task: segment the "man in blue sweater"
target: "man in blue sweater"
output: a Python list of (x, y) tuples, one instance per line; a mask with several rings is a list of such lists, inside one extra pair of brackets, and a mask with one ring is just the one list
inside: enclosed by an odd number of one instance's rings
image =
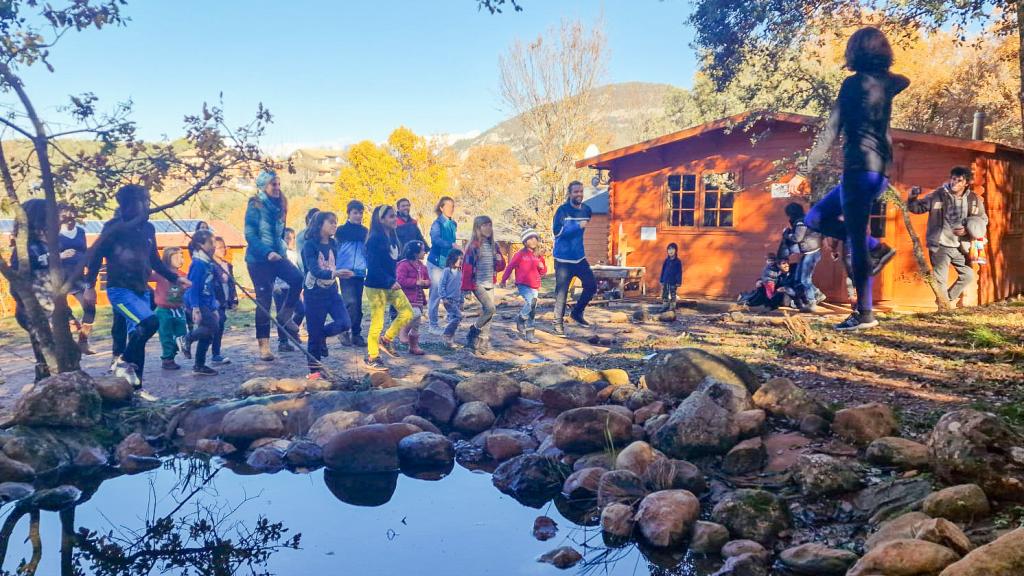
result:
[(584, 244), (584, 231), (591, 218), (591, 208), (583, 204), (583, 184), (576, 180), (569, 184), (567, 202), (558, 208), (553, 218), (553, 230), (554, 242), (553, 255), (555, 262), (556, 281), (553, 332), (556, 336), (565, 337), (563, 320), (569, 288), (573, 278), (579, 278), (582, 284), (583, 290), (570, 315), (577, 324), (586, 327), (591, 325), (584, 318), (584, 311), (596, 291), (596, 281), (585, 255)]

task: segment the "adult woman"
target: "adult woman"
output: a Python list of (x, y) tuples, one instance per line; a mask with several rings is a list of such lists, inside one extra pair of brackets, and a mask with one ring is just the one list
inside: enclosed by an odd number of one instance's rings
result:
[(435, 208), (437, 216), (430, 229), (430, 248), (427, 260), (428, 272), (431, 284), (428, 302), (428, 316), (429, 324), (428, 329), (433, 335), (441, 334), (442, 330), (438, 322), (438, 307), (441, 301), (439, 288), (442, 276), (446, 267), (447, 255), (456, 244), (456, 223), (452, 218), (455, 207), (454, 199), (445, 195), (438, 202)]
[[(883, 32), (868, 26), (859, 30), (850, 37), (845, 51), (846, 67), (855, 73), (844, 80), (826, 127), (810, 154), (807, 163), (808, 173), (829, 156), (831, 147), (841, 130), (843, 137), (843, 172), (841, 182), (810, 210), (805, 219), (807, 226), (827, 236), (845, 241), (852, 255), (852, 279), (858, 294), (856, 311), (835, 328), (842, 331), (860, 330), (878, 326), (873, 311), (871, 278), (894, 256), (894, 250), (868, 235), (867, 230), (872, 205), (888, 186), (886, 171), (893, 157), (889, 126), (893, 98), (909, 86), (908, 78), (890, 73), (894, 53)], [(805, 179), (799, 177), (794, 179), (794, 185), (799, 186)]]
[(269, 345), (270, 329), (270, 309), (273, 297), (273, 286), (276, 278), (280, 278), (288, 285), (289, 293), (276, 317), (278, 324), (290, 331), (297, 332), (298, 328), (293, 319), (297, 302), (300, 296), (303, 278), (297, 267), (286, 258), (287, 249), (283, 237), (287, 212), (287, 199), (281, 192), (280, 181), (275, 172), (264, 170), (256, 179), (258, 193), (249, 200), (245, 216), (245, 235), (247, 243), (245, 259), (249, 273), (255, 289), (257, 306), (255, 316), (256, 332), (261, 360), (274, 361)]
[[(399, 242), (396, 234), (397, 222), (397, 215), (393, 206), (378, 206), (374, 211), (366, 244), (367, 271), (365, 281), (365, 294), (371, 309), (371, 318), (367, 342), (367, 356), (365, 360), (366, 367), (371, 370), (382, 370), (387, 369), (378, 357), (381, 350), (392, 356), (397, 356), (393, 341), (400, 331), (412, 319), (412, 310), (408, 300), (397, 281), (396, 267), (400, 252)], [(390, 305), (398, 311), (398, 315), (392, 323), (386, 333), (382, 334), (385, 314)]]

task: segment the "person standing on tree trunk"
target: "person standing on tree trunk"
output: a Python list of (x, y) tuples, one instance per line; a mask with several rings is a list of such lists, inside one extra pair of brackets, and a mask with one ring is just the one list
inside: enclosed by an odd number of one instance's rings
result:
[[(982, 199), (970, 189), (973, 175), (968, 167), (958, 166), (951, 169), (949, 181), (928, 195), (920, 198), (920, 189), (915, 187), (911, 191), (907, 204), (909, 212), (917, 214), (928, 213), (926, 240), (933, 274), (940, 285), (947, 290), (947, 297), (951, 303), (958, 304), (965, 288), (970, 285), (976, 276), (968, 259), (971, 241), (986, 237), (988, 219)], [(948, 287), (948, 272), (951, 264), (957, 272), (957, 281)]]
[[(892, 147), (889, 129), (893, 99), (910, 85), (908, 78), (889, 72), (893, 62), (892, 48), (882, 32), (872, 26), (855, 31), (848, 41), (845, 53), (846, 67), (855, 73), (844, 80), (826, 126), (808, 157), (805, 173), (809, 174), (830, 155), (832, 145), (841, 133), (843, 137), (843, 170), (841, 183), (812, 207), (805, 220), (810, 228), (828, 236), (846, 241), (852, 256), (852, 277), (858, 293), (857, 311), (834, 328), (841, 331), (869, 329), (879, 325), (873, 313), (872, 279), (894, 256), (895, 250), (867, 234), (872, 206), (888, 187), (887, 171), (892, 159)], [(799, 189), (807, 179), (799, 174), (790, 183), (790, 187)]]
[[(138, 185), (125, 185), (117, 191), (118, 216), (105, 223), (88, 269), (86, 279), (88, 287), (87, 297), (94, 297), (94, 288), (102, 263), (106, 260), (107, 280), (107, 294), (115, 313), (125, 318), (128, 332), (128, 340), (121, 362), (115, 370), (115, 375), (124, 376), (136, 389), (141, 390), (144, 368), (146, 343), (158, 331), (159, 321), (151, 306), (151, 295), (148, 282), (153, 271), (183, 289), (189, 289), (191, 283), (164, 264), (158, 253), (154, 226), (149, 221), (150, 194), (146, 188)], [(143, 399), (154, 400), (153, 396), (141, 391)]]
[(272, 303), (275, 278), (283, 279), (290, 291), (278, 311), (276, 321), (281, 327), (294, 333), (299, 329), (294, 320), (297, 303), (301, 294), (302, 276), (297, 267), (287, 259), (287, 247), (284, 240), (284, 233), (287, 210), (287, 200), (281, 191), (279, 178), (274, 171), (262, 171), (256, 181), (258, 193), (249, 200), (245, 215), (246, 261), (248, 270), (256, 292), (255, 324), (260, 357), (263, 361), (273, 361), (275, 358), (270, 349), (270, 310)]
[(437, 216), (430, 229), (430, 237), (431, 243), (427, 260), (427, 266), (431, 284), (428, 300), (428, 330), (435, 335), (443, 334), (438, 319), (438, 307), (442, 300), (441, 292), (442, 278), (447, 267), (447, 255), (455, 247), (457, 223), (452, 219), (455, 207), (455, 202), (450, 196), (440, 198), (435, 208)]
[[(78, 273), (84, 262), (87, 248), (86, 232), (84, 227), (78, 224), (74, 208), (67, 204), (63, 203), (59, 207), (59, 211), (61, 222), (58, 239), (60, 251), (60, 258), (65, 280), (70, 279), (73, 274)], [(83, 311), (82, 317), (79, 323), (78, 344), (82, 354), (89, 355), (96, 354), (90, 349), (88, 340), (92, 330), (96, 315), (96, 302), (85, 297), (87, 287), (83, 277), (79, 273), (79, 278), (74, 282), (69, 294), (78, 301)]]
[(556, 336), (565, 337), (563, 321), (570, 284), (574, 277), (580, 279), (583, 289), (572, 310), (570, 317), (579, 325), (585, 327), (591, 326), (584, 318), (585, 309), (596, 291), (596, 281), (585, 254), (584, 243), (584, 231), (591, 218), (591, 208), (583, 203), (583, 183), (574, 180), (567, 187), (568, 198), (566, 202), (557, 209), (553, 219), (554, 246), (552, 254), (555, 261), (555, 271), (556, 279), (553, 332)]

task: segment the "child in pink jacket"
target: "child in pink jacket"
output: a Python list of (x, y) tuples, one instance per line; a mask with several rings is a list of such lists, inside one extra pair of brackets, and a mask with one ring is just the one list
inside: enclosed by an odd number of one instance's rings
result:
[(517, 330), (522, 338), (528, 342), (533, 343), (539, 342), (534, 333), (534, 328), (538, 295), (542, 277), (547, 273), (546, 261), (537, 252), (539, 244), (539, 236), (534, 229), (525, 229), (521, 237), (524, 247), (512, 257), (501, 278), (501, 286), (504, 287), (513, 271), (515, 272), (515, 281), (518, 292), (524, 299), (524, 305), (516, 319)]
[(413, 240), (407, 243), (404, 249), (403, 260), (398, 263), (396, 269), (396, 277), (413, 310), (413, 318), (401, 331), (399, 335), (400, 341), (408, 344), (410, 353), (414, 355), (423, 355), (424, 351), (419, 347), (419, 327), (424, 309), (427, 303), (424, 288), (431, 286), (427, 267), (422, 261), (425, 254), (425, 247), (423, 242)]

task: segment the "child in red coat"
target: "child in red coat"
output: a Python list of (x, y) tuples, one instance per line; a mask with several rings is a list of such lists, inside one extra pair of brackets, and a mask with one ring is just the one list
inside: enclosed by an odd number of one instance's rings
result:
[(517, 330), (522, 338), (528, 342), (533, 343), (539, 342), (534, 333), (536, 311), (538, 296), (542, 278), (547, 272), (546, 261), (538, 254), (539, 236), (534, 229), (525, 229), (521, 237), (524, 247), (512, 257), (501, 278), (501, 286), (504, 287), (513, 271), (515, 272), (515, 281), (518, 292), (524, 299), (524, 305), (516, 319)]
[(399, 340), (409, 345), (409, 353), (416, 355), (423, 355), (424, 351), (419, 347), (419, 327), (423, 312), (427, 302), (424, 289), (430, 285), (428, 270), (422, 260), (425, 254), (425, 247), (422, 241), (413, 240), (407, 243), (404, 249), (403, 260), (396, 265), (396, 277), (413, 310), (413, 318), (399, 333)]

